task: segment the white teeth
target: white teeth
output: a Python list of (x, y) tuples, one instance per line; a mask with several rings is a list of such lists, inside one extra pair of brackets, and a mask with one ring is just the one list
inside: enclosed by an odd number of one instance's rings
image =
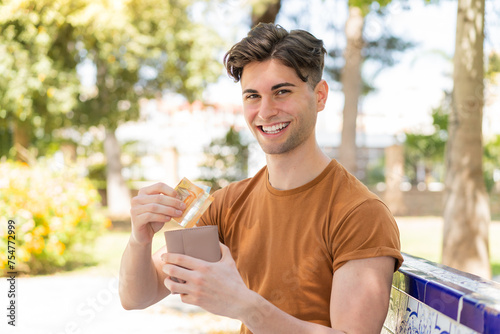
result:
[(262, 126), (262, 130), (267, 133), (272, 134), (278, 133), (278, 132), (287, 127), (289, 123), (280, 123), (275, 125), (269, 126)]

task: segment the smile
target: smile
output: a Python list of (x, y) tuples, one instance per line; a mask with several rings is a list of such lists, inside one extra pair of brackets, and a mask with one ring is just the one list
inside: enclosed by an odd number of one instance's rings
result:
[(291, 122), (287, 122), (283, 123), (279, 123), (271, 126), (259, 126), (265, 134), (276, 134), (278, 133), (287, 127), (290, 123)]

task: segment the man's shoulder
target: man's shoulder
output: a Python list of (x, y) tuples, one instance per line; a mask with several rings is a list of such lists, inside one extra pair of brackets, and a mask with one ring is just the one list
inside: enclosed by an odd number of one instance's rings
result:
[(371, 198), (377, 196), (371, 191), (356, 177), (352, 174), (341, 164), (335, 160), (333, 160), (328, 174), (326, 182), (332, 191), (337, 195), (358, 197), (366, 197)]
[(335, 167), (329, 177), (328, 185), (330, 190), (332, 204), (336, 207), (335, 211), (339, 212), (340, 211), (347, 213), (356, 208), (361, 206), (380, 205), (380, 204), (384, 205), (383, 201), (362, 182), (349, 172), (340, 163), (336, 162)]

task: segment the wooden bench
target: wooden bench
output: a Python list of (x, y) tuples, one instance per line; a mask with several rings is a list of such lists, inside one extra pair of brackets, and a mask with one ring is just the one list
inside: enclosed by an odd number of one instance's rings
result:
[(434, 334), (500, 333), (500, 284), (438, 264), (403, 253), (405, 260), (403, 266), (394, 274), (393, 279), (389, 310), (382, 333), (387, 334), (405, 333)]

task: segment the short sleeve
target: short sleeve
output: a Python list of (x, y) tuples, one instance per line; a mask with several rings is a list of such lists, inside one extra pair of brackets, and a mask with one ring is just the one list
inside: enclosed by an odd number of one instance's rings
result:
[(395, 267), (396, 271), (404, 261), (400, 251), (400, 245), (399, 230), (396, 221), (385, 204), (378, 199), (367, 199), (349, 212), (331, 232), (333, 263), (333, 270), (334, 272), (348, 261), (358, 259), (386, 256), (394, 257), (397, 261)]

